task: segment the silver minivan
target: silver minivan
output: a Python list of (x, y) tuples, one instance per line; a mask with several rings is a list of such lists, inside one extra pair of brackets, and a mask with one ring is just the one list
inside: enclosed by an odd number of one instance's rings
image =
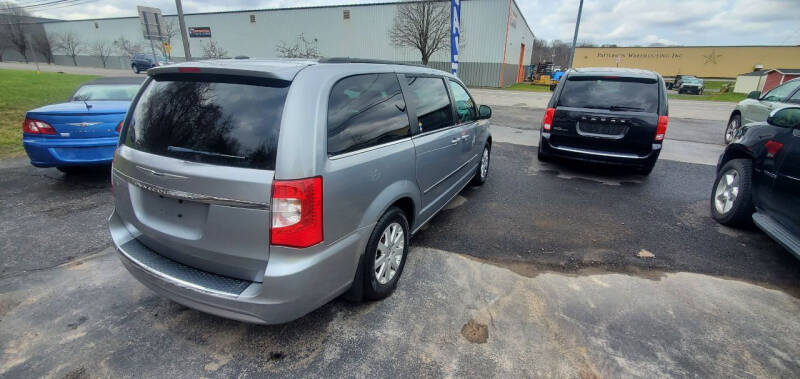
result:
[(154, 291), (181, 304), (219, 316), (255, 323), (283, 323), (304, 315), (342, 294), (353, 299), (381, 299), (391, 294), (400, 278), (409, 248), (409, 238), (468, 184), (481, 185), (487, 178), (492, 141), (489, 129), (490, 107), (478, 107), (461, 81), (455, 76), (429, 68), (378, 61), (333, 58), (315, 61), (238, 59), (195, 62), (153, 68), (127, 114), (113, 162), (112, 179), (115, 209), (109, 221), (111, 236), (124, 265), (132, 275)]

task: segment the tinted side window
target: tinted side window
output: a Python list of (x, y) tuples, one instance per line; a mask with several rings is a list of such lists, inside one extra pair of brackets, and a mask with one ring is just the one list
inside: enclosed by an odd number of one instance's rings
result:
[(798, 91), (787, 101), (788, 103), (799, 104), (800, 104), (800, 91)]
[(476, 106), (466, 90), (458, 83), (451, 80), (449, 83), (453, 93), (457, 114), (459, 121), (464, 123), (476, 120), (477, 114)]
[(329, 155), (335, 155), (394, 141), (410, 136), (409, 124), (405, 103), (396, 74), (367, 74), (353, 76), (343, 79), (334, 85), (329, 98), (327, 132), (327, 150)]
[(800, 86), (800, 81), (791, 81), (783, 84), (773, 89), (766, 94), (761, 100), (768, 101), (782, 101), (790, 94), (796, 89)]
[(448, 94), (442, 78), (424, 77), (415, 77), (407, 76), (410, 96), (415, 103), (420, 132), (427, 132), (451, 126), (455, 124), (454, 123)]

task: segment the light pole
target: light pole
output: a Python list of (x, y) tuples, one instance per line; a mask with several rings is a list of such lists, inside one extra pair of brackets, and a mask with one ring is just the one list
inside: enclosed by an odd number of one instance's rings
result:
[(572, 68), (574, 53), (576, 45), (580, 22), (583, 4), (583, 0), (580, 0), (579, 9), (577, 17), (573, 39), (570, 55), (569, 62), (567, 68)]
[(191, 57), (189, 41), (187, 33), (187, 29), (185, 24), (181, 0), (175, 0), (181, 32), (182, 43), (184, 48), (185, 57), (185, 61), (191, 61)]

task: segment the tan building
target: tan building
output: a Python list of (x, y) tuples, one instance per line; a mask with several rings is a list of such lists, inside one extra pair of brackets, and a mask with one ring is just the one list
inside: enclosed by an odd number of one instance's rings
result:
[(687, 74), (705, 78), (735, 78), (741, 74), (753, 71), (756, 66), (761, 65), (765, 69), (781, 67), (790, 68), (800, 68), (800, 46), (698, 46), (694, 47), (632, 47), (610, 48), (575, 48), (574, 67), (624, 67), (645, 69), (655, 71), (666, 77), (671, 77), (677, 74)]

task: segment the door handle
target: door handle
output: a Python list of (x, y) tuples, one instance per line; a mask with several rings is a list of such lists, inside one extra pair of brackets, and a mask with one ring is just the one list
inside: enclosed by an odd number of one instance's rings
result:
[(457, 144), (460, 140), (460, 138), (456, 137), (458, 138), (455, 138), (451, 140), (451, 144)]
[(470, 135), (466, 134), (468, 135), (464, 135), (460, 138), (463, 140), (468, 140), (470, 137)]

